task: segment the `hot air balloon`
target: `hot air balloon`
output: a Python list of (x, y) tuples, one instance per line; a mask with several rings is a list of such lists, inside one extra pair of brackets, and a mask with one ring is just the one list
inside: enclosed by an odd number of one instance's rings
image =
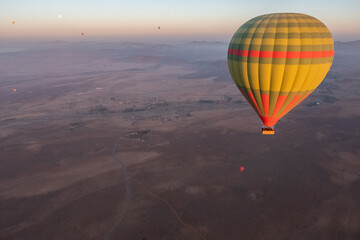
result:
[(158, 30), (160, 30), (160, 26), (158, 26)]
[(237, 30), (231, 40), (228, 51), (228, 64), (231, 75), (236, 85), (258, 115), (266, 127), (262, 129), (264, 134), (274, 134), (274, 125), (286, 114), (313, 92), (325, 77), (332, 64), (334, 53), (334, 45), (332, 35), (326, 26), (320, 21), (312, 16), (296, 13), (276, 13), (258, 16), (248, 21)]
[(84, 34), (82, 31), (81, 35), (83, 36)]

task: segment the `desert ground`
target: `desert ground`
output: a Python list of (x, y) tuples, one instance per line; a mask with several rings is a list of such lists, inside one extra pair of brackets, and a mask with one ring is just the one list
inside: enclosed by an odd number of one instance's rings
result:
[[(272, 240), (276, 239), (309, 240), (315, 239), (352, 240), (360, 239), (360, 68), (360, 41), (335, 43), (335, 58), (332, 68), (319, 88), (303, 102), (277, 123), (274, 136), (261, 136), (261, 121), (242, 96), (231, 79), (226, 62), (227, 43), (198, 41), (166, 44), (138, 42), (57, 42), (32, 43), (0, 43), (0, 239), (60, 239), (193, 240)], [(241, 173), (239, 166), (246, 168)]]

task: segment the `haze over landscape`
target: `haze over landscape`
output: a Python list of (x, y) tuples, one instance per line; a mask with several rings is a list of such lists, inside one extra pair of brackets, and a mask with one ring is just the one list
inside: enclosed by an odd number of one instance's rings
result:
[[(70, 8), (70, 3), (57, 1), (42, 5), (36, 0), (35, 7), (24, 1), (11, 1), (1, 4), (0, 27), (4, 30), (0, 39), (0, 239), (137, 239), (141, 240), (162, 239), (260, 239), (318, 239), (351, 240), (360, 239), (360, 113), (359, 109), (360, 71), (360, 31), (358, 24), (352, 24), (354, 30), (338, 26), (360, 21), (356, 13), (360, 3), (353, 1), (323, 3), (311, 1), (302, 5), (262, 2), (240, 5), (231, 0), (221, 3), (198, 1), (190, 11), (185, 4), (156, 1), (153, 7), (143, 1), (131, 3), (104, 1), (103, 5), (92, 3), (86, 6), (77, 2)], [(247, 20), (259, 14), (281, 11), (307, 12), (322, 20), (332, 31), (336, 40), (334, 62), (322, 84), (304, 101), (277, 123), (275, 136), (261, 136), (261, 121), (241, 94), (231, 78), (227, 63), (227, 52), (231, 35)], [(126, 10), (140, 9), (132, 19)], [(239, 6), (248, 6), (248, 12), (238, 13)], [(99, 18), (110, 24), (108, 28), (102, 28)], [(173, 17), (166, 7), (179, 10)], [(132, 26), (122, 25), (121, 16)], [(123, 15), (111, 15), (117, 8)], [(16, 10), (20, 12), (14, 24), (10, 23), (16, 16)], [(113, 24), (103, 18), (107, 13)], [(202, 20), (194, 24), (195, 15)], [(50, 15), (55, 19), (43, 22)], [(207, 23), (213, 13), (214, 20)], [(32, 11), (25, 11), (27, 4)], [(347, 15), (341, 9), (347, 9)]]
[[(143, 0), (134, 1), (112, 0), (95, 1), (79, 0), (75, 1), (67, 0), (53, 0), (49, 1), (37, 0), (28, 1), (20, 0), (13, 0), (0, 2), (0, 29), (2, 29), (0, 39), (6, 39), (27, 41), (35, 39), (41, 41), (45, 40), (100, 41), (143, 41), (150, 38), (160, 41), (175, 41), (180, 39), (190, 41), (196, 40), (229, 41), (234, 32), (246, 21), (256, 16), (269, 13), (284, 12), (299, 12), (313, 16), (324, 22), (332, 33), (336, 41), (351, 41), (360, 39), (360, 21), (360, 2), (355, 0), (345, 0), (341, 1), (333, 0), (305, 0), (301, 1), (267, 0), (248, 1), (228, 0), (221, 1), (211, 0), (189, 0), (177, 1), (155, 0), (151, 1)], [(80, 39), (80, 32), (85, 32), (86, 39)], [(161, 26), (161, 31), (157, 31), (157, 26)], [(15, 20), (15, 24), (10, 23)]]

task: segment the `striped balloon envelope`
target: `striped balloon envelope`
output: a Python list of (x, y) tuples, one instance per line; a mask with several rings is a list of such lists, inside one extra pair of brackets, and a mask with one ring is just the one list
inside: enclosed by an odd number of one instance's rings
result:
[(267, 127), (272, 127), (285, 115), (309, 95), (322, 81), (331, 67), (334, 55), (334, 45), (332, 35), (326, 26), (319, 20), (308, 15), (295, 13), (277, 13), (258, 16), (248, 21), (239, 28), (233, 36), (228, 49), (228, 64), (231, 75), (236, 85)]

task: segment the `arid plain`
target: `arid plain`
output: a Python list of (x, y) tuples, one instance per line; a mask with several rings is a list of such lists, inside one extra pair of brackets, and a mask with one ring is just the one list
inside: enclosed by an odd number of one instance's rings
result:
[[(277, 124), (275, 136), (261, 136), (261, 122), (231, 80), (226, 61), (227, 42), (189, 42), (166, 44), (122, 42), (85, 42), (1, 43), (0, 56), (0, 239), (106, 239), (147, 240), (160, 239), (257, 240), (292, 239), (296, 240), (327, 239), (360, 239), (360, 94), (360, 41), (335, 44), (335, 59), (332, 69), (318, 89)], [(246, 167), (242, 173), (239, 169), (240, 165)]]

